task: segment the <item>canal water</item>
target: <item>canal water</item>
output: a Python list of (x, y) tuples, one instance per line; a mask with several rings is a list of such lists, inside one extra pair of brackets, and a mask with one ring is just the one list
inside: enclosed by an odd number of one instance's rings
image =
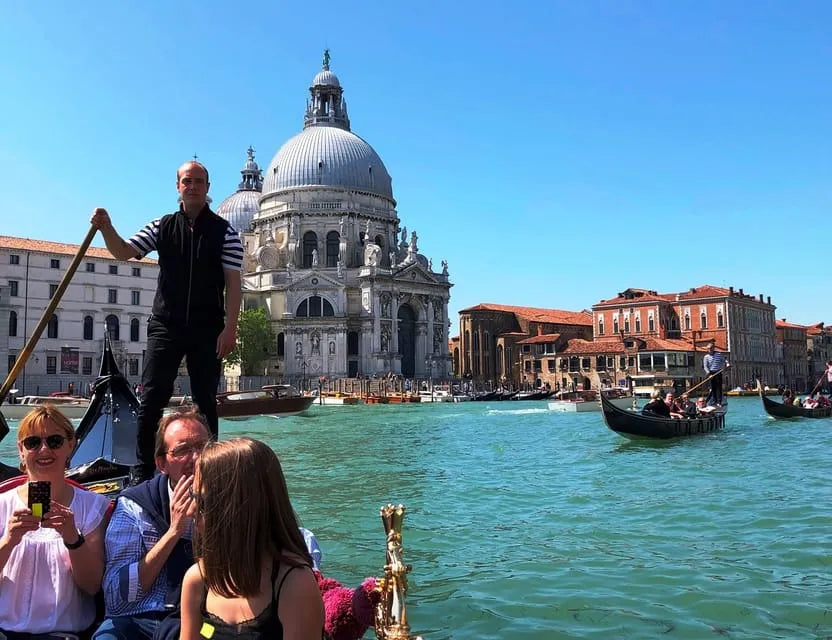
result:
[[(733, 398), (723, 432), (665, 442), (629, 442), (606, 429), (600, 413), (568, 414), (549, 412), (545, 402), (515, 402), (339, 407), (313, 406), (308, 415), (221, 423), (221, 438), (244, 434), (267, 441), (281, 456), (294, 503), (304, 525), (316, 532), (323, 549), (323, 572), (353, 586), (383, 569), (385, 536), (377, 510), (388, 501), (407, 505), (404, 533), (405, 561), (413, 565), (407, 602), (411, 627), (426, 638), (680, 638), (787, 639), (832, 637), (832, 527), (829, 474), (832, 467), (832, 419), (777, 422), (765, 416), (758, 398)], [(0, 444), (0, 460), (15, 462), (14, 433)]]

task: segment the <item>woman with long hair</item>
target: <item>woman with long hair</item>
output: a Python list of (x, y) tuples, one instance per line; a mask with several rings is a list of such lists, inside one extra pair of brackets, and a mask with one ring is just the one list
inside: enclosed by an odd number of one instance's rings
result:
[[(12, 640), (32, 634), (65, 633), (65, 637), (84, 631), (95, 621), (94, 595), (100, 590), (105, 561), (104, 542), (105, 516), (110, 503), (106, 497), (73, 486), (65, 480), (65, 471), (76, 441), (72, 424), (54, 405), (46, 404), (33, 409), (18, 425), (17, 441), (21, 467), (30, 482), (0, 494), (0, 636)], [(33, 501), (38, 490), (50, 492), (48, 501), (45, 492)], [(32, 482), (42, 483), (29, 489)]]
[(322, 637), (324, 610), (320, 592), (312, 569), (313, 563), (300, 530), (277, 455), (263, 443), (246, 437), (207, 444), (196, 465), (193, 487), (196, 506), (194, 549), (197, 563), (188, 570), (183, 581), (181, 606), (182, 616), (181, 639), (196, 640), (203, 637), (221, 640), (226, 638), (316, 640)]

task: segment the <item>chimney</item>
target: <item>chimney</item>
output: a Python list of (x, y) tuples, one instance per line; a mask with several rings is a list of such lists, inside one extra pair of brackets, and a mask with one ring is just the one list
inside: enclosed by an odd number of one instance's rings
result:
[(744, 295), (743, 289), (741, 287), (739, 290), (739, 293), (741, 296)]
[(543, 328), (541, 324), (538, 324), (537, 327), (537, 335), (539, 336), (543, 335)]
[(734, 290), (733, 286), (730, 286), (729, 289), (729, 295), (733, 295), (734, 294)]
[(771, 305), (771, 297), (769, 296), (767, 296), (767, 304), (770, 305)]
[(764, 297), (762, 293), (760, 294), (759, 295), (759, 300), (762, 304), (763, 300)]

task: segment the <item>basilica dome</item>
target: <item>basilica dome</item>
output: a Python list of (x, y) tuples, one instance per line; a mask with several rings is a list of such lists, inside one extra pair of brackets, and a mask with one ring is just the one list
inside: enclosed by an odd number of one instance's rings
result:
[(263, 187), (263, 194), (281, 191), (295, 187), (318, 186), (330, 186), (369, 192), (393, 199), (391, 179), (380, 157), (366, 141), (349, 131), (334, 126), (311, 126), (295, 136), (282, 146), (267, 169)]
[(304, 130), (286, 142), (275, 155), (266, 171), (263, 184), (263, 197), (301, 187), (332, 187), (372, 193), (394, 202), (391, 178), (379, 156), (369, 144), (351, 131), (346, 102), (343, 97), (343, 90), (337, 77), (329, 69), (328, 51), (325, 55), (323, 68), (313, 79), (304, 120)]
[(216, 209), (216, 213), (230, 223), (233, 228), (239, 232), (251, 231), (252, 221), (259, 208), (259, 202), (263, 183), (261, 171), (254, 159), (254, 150), (249, 146), (247, 160), (241, 172), (242, 179), (236, 192), (224, 200)]

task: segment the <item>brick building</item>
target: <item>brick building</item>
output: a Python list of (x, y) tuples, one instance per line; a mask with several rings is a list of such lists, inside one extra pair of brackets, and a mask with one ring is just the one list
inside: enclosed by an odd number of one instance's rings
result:
[(780, 382), (795, 391), (800, 392), (806, 392), (814, 386), (814, 382), (808, 382), (808, 339), (806, 326), (787, 322), (785, 318), (776, 320), (776, 334), (778, 344), (782, 345), (782, 378)]

